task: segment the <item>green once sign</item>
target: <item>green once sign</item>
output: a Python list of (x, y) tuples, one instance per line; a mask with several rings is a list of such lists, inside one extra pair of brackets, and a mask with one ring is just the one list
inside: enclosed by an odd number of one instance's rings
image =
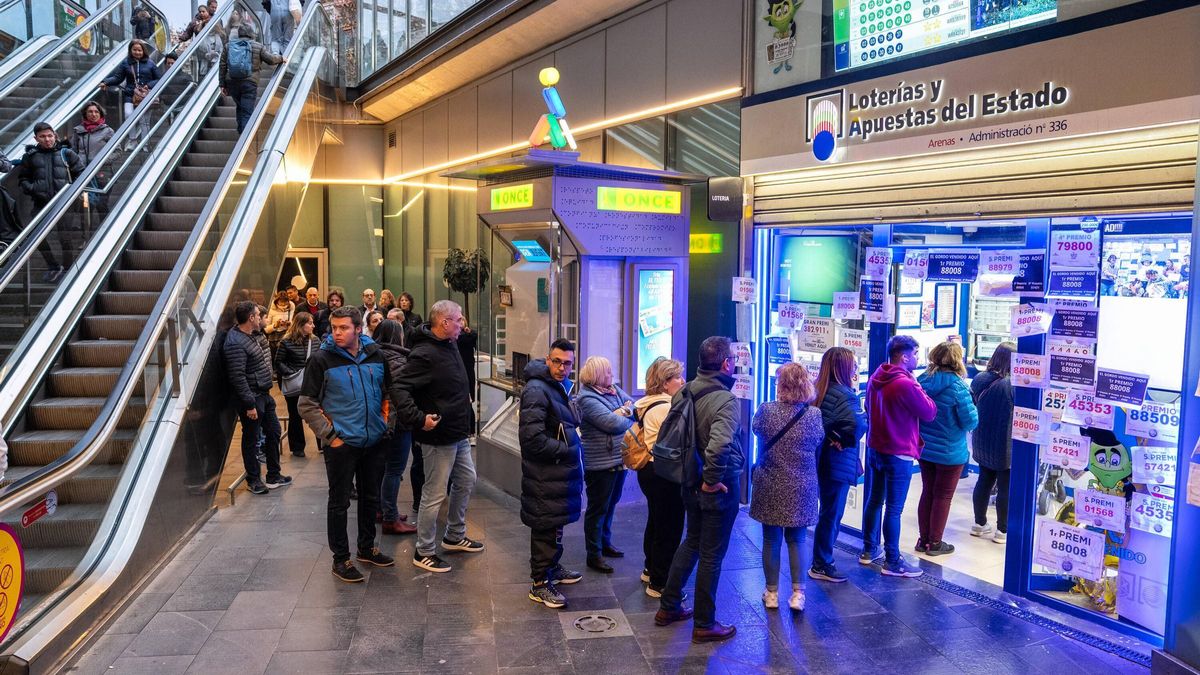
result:
[(597, 210), (649, 213), (674, 214), (681, 214), (681, 193), (676, 191), (602, 186), (597, 188)]
[(532, 208), (534, 204), (533, 184), (522, 184), (511, 186), (501, 187), (492, 189), (490, 193), (491, 210), (503, 210), (523, 208)]

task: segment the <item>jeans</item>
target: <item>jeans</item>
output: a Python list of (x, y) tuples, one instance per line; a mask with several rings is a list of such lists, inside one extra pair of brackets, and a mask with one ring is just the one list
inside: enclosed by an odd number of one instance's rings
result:
[(423, 454), (421, 445), (414, 441), (411, 443), (409, 476), (410, 480), (410, 486), (413, 496), (412, 512), (414, 516), (414, 521), (416, 520), (415, 516), (419, 515), (421, 498), (425, 481)]
[(245, 410), (237, 410), (242, 425), (241, 448), (245, 471), (248, 481), (261, 480), (260, 467), (257, 457), (258, 441), (260, 433), (265, 433), (266, 439), (263, 448), (266, 459), (268, 480), (282, 475), (279, 460), (281, 428), (276, 412), (276, 405), (273, 397), (268, 393), (257, 393), (255, 403), (258, 419), (254, 421), (248, 417)]
[(411, 432), (396, 430), (390, 438), (385, 441), (385, 465), (381, 485), (381, 495), (383, 519), (386, 523), (399, 520), (399, 511), (397, 502), (405, 468), (408, 461), (411, 444)]
[(927, 544), (935, 544), (941, 542), (954, 494), (963, 468), (963, 464), (947, 465), (922, 460), (919, 462), (922, 479), (922, 491), (918, 507), (918, 516), (919, 536)]
[(357, 544), (359, 552), (369, 552), (374, 548), (376, 532), (375, 517), (379, 507), (379, 486), (383, 460), (383, 449), (382, 444), (367, 448), (344, 445), (337, 447), (326, 447), (323, 454), (329, 486), (329, 493), (327, 505), (327, 535), (334, 562), (338, 563), (348, 560), (350, 556), (347, 529), (350, 494), (356, 479), (358, 488), (357, 511)]
[(765, 584), (768, 589), (777, 589), (779, 580), (781, 544), (786, 540), (788, 552), (791, 578), (793, 586), (800, 586), (803, 582), (804, 567), (802, 563), (802, 545), (806, 538), (807, 529), (803, 527), (779, 527), (764, 524), (762, 557), (765, 580)]
[[(128, 137), (129, 142), (136, 143), (148, 135), (150, 127), (150, 115), (143, 115), (142, 119), (138, 122), (136, 127), (131, 130)], [(126, 100), (123, 105), (124, 116), (125, 120), (129, 120), (134, 114), (135, 108), (131, 100)]]
[(684, 488), (682, 496), (686, 514), (686, 535), (672, 562), (667, 583), (661, 596), (660, 607), (667, 611), (677, 611), (682, 603), (683, 587), (696, 569), (695, 601), (693, 627), (703, 629), (711, 628), (715, 622), (715, 594), (718, 584), (723, 560), (728, 549), (731, 532), (738, 513), (740, 483), (734, 480), (724, 482), (729, 492), (721, 493), (704, 493), (698, 488)]
[(251, 116), (256, 102), (257, 94), (257, 83), (254, 78), (228, 80), (226, 88), (229, 96), (233, 98), (236, 106), (237, 129), (239, 134), (243, 131)]
[(1003, 534), (1007, 532), (1009, 488), (1011, 470), (1007, 469), (1003, 470), (992, 470), (980, 465), (979, 478), (972, 493), (975, 521), (980, 526), (987, 524), (987, 508), (993, 486), (997, 489), (996, 503), (997, 519), (996, 529)]
[(813, 568), (819, 568), (833, 566), (833, 548), (840, 530), (841, 521), (844, 514), (850, 484), (822, 477), (819, 480), (819, 511), (818, 522), (814, 531), (813, 554)]
[[(47, 235), (39, 245), (37, 250), (42, 257), (48, 269), (53, 270), (57, 268), (68, 268), (74, 263), (76, 250), (75, 235), (66, 228), (60, 226), (56, 235)], [(33, 198), (32, 217), (41, 212), (49, 202)], [(53, 239), (58, 239), (62, 259), (55, 257), (52, 245)], [(78, 218), (80, 214), (67, 212), (66, 218)]]
[(652, 463), (637, 471), (638, 484), (647, 500), (648, 516), (643, 539), (644, 566), (650, 577), (649, 586), (661, 590), (666, 584), (670, 568), (684, 529), (684, 509), (679, 485), (666, 480), (656, 474)]
[(306, 447), (306, 442), (304, 430), (304, 422), (298, 410), (298, 401), (299, 395), (285, 397), (289, 417), (288, 434), (288, 444), (290, 452), (294, 455), (303, 455)]
[(902, 515), (911, 480), (912, 462), (907, 458), (878, 452), (868, 448), (866, 469), (867, 479), (867, 497), (863, 517), (864, 550), (873, 554), (879, 549), (881, 529), (887, 563), (894, 564), (900, 561), (899, 541)]
[[(439, 511), (449, 492), (449, 513), (445, 538), (451, 541), (459, 541), (466, 535), (466, 513), (469, 499), (475, 485), (476, 473), (469, 441), (465, 438), (452, 445), (423, 445), (425, 477), (418, 520), (416, 553), (421, 556), (433, 556), (436, 552)], [(448, 479), (452, 486), (447, 490)]]
[(619, 466), (612, 469), (585, 471), (585, 479), (587, 502), (584, 520), (584, 531), (588, 559), (596, 559), (602, 557), (602, 549), (611, 545), (611, 527), (616, 506), (620, 499), (625, 477), (625, 469)]
[(563, 553), (562, 537), (563, 533), (563, 527), (540, 530), (531, 530), (530, 546), (531, 550), (530, 564), (531, 572), (531, 578), (534, 583), (549, 581), (548, 573), (558, 565)]

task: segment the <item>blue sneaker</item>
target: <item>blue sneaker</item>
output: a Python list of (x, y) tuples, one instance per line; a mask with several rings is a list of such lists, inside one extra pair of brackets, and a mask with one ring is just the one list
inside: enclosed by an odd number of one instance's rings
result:
[(873, 564), (883, 565), (885, 558), (884, 554), (880, 549), (876, 549), (873, 551), (865, 550), (861, 552), (858, 561), (860, 565), (869, 566)]
[(886, 576), (909, 578), (913, 578), (920, 577), (923, 573), (923, 571), (915, 567), (908, 565), (904, 559), (900, 558), (896, 563), (889, 563), (885, 562), (882, 567), (882, 574)]

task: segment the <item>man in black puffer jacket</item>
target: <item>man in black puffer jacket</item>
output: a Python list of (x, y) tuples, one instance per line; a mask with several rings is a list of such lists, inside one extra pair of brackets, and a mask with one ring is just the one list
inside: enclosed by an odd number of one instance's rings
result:
[[(32, 213), (37, 214), (57, 195), (59, 191), (68, 185), (87, 168), (78, 154), (60, 142), (53, 126), (41, 121), (34, 127), (36, 144), (28, 146), (20, 164), (19, 181), (21, 190), (30, 197), (33, 206)], [(65, 228), (58, 228), (58, 234), (62, 255), (61, 263), (53, 254), (48, 236), (37, 249), (48, 266), (43, 281), (53, 282), (62, 276), (65, 267), (69, 267), (74, 259), (74, 248), (70, 235)]]
[[(241, 447), (246, 476), (246, 486), (253, 494), (265, 494), (268, 489), (290, 484), (292, 478), (282, 475), (279, 460), (281, 428), (276, 412), (275, 402), (270, 393), (272, 385), (272, 372), (269, 354), (251, 334), (261, 326), (263, 316), (258, 305), (251, 301), (238, 302), (235, 308), (235, 318), (237, 325), (228, 332), (223, 348), (224, 364), (242, 426)], [(266, 434), (264, 449), (267, 466), (266, 484), (261, 480), (260, 467), (257, 457), (257, 443), (260, 429)]]
[(531, 576), (533, 583), (528, 598), (552, 608), (564, 607), (567, 601), (556, 588), (556, 584), (571, 584), (581, 580), (581, 573), (563, 568), (559, 563), (563, 552), (562, 535), (564, 526), (579, 519), (581, 510), (583, 479), (580, 440), (577, 431), (579, 420), (567, 394), (568, 378), (574, 363), (574, 345), (561, 337), (552, 344), (548, 358), (533, 360), (526, 367), (524, 373), (528, 383), (521, 394), (519, 436), (522, 458), (521, 520), (531, 531)]

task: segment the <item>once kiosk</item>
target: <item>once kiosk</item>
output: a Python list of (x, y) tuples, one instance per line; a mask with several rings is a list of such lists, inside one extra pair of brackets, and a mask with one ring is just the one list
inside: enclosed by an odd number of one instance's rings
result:
[(615, 380), (634, 397), (643, 390), (645, 370), (659, 355), (684, 360), (686, 348), (690, 183), (701, 182), (705, 177), (578, 161), (578, 153), (531, 150), (522, 156), (485, 162), (445, 176), (481, 181), (477, 197), (479, 218), (513, 256), (507, 261), (495, 260), (497, 268), (512, 264), (497, 275), (490, 350), (491, 369), (480, 384), (508, 397), (482, 429), (477, 441), (479, 474), (513, 495), (520, 495), (521, 469), (517, 412), (525, 365), (532, 359), (545, 358), (552, 340), (562, 337), (577, 343), (577, 368), (588, 356), (605, 356), (612, 362)]

